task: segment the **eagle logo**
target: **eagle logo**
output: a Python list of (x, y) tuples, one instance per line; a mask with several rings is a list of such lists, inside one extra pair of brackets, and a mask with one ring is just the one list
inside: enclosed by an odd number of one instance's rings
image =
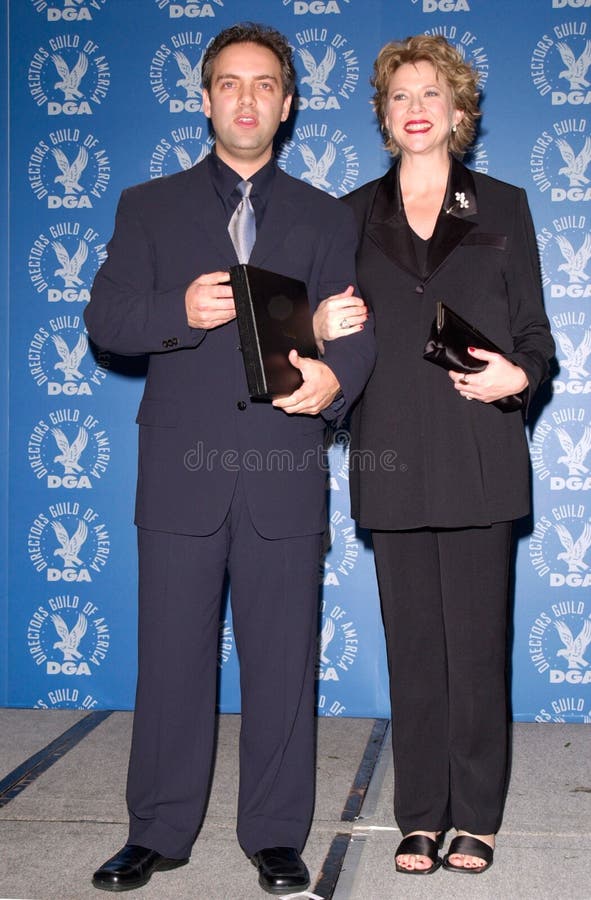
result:
[(53, 87), (62, 91), (66, 101), (80, 99), (85, 95), (79, 90), (80, 83), (88, 68), (88, 58), (84, 53), (80, 52), (76, 63), (71, 71), (62, 56), (55, 54), (51, 57), (60, 78)]
[(307, 144), (299, 144), (298, 148), (308, 169), (302, 173), (300, 179), (309, 181), (314, 187), (321, 188), (327, 190), (332, 186), (326, 177), (336, 158), (337, 151), (333, 142), (328, 141), (324, 152), (321, 158), (317, 160), (315, 154)]
[(88, 349), (88, 338), (83, 331), (79, 336), (77, 343), (71, 351), (65, 340), (59, 335), (52, 335), (52, 339), (60, 359), (54, 366), (54, 368), (62, 371), (65, 382), (71, 382), (84, 377), (79, 370), (79, 366)]
[(557, 235), (556, 238), (559, 248), (565, 261), (558, 266), (558, 271), (565, 271), (569, 278), (569, 283), (581, 283), (589, 280), (589, 276), (586, 274), (585, 269), (591, 255), (591, 233), (587, 233), (583, 242), (579, 250), (575, 252), (574, 248), (567, 238), (563, 235)]
[(185, 89), (187, 98), (196, 98), (202, 96), (201, 75), (202, 64), (204, 53), (202, 53), (198, 63), (193, 67), (185, 54), (181, 51), (175, 51), (174, 56), (182, 76), (182, 77), (176, 81), (176, 86), (181, 87)]
[(587, 72), (591, 62), (591, 40), (587, 40), (584, 50), (578, 59), (570, 47), (565, 42), (558, 42), (556, 46), (560, 54), (562, 61), (566, 68), (559, 73), (559, 77), (570, 81), (570, 90), (582, 89), (589, 86), (589, 82), (586, 78)]
[(580, 535), (576, 541), (574, 539), (569, 530), (562, 524), (558, 524), (554, 526), (564, 550), (557, 555), (557, 559), (562, 560), (567, 564), (569, 573), (577, 573), (588, 570), (589, 566), (584, 562), (584, 558), (591, 544), (591, 523), (587, 522), (584, 526)]
[(55, 159), (56, 163), (62, 174), (55, 177), (54, 181), (61, 184), (64, 189), (65, 195), (72, 195), (83, 191), (83, 187), (79, 184), (79, 180), (88, 163), (88, 153), (85, 147), (81, 146), (74, 162), (71, 165), (66, 155), (60, 148), (53, 148), (52, 152)]
[(585, 367), (587, 358), (591, 353), (591, 329), (588, 329), (579, 345), (576, 348), (568, 336), (563, 332), (557, 331), (555, 335), (561, 350), (564, 355), (564, 359), (559, 359), (559, 365), (568, 369), (570, 379), (583, 379), (590, 374)]
[(309, 85), (313, 96), (319, 96), (330, 93), (331, 89), (327, 86), (327, 81), (336, 63), (337, 56), (334, 48), (329, 46), (322, 61), (318, 65), (310, 51), (305, 48), (299, 48), (298, 53), (308, 74), (301, 78), (301, 82)]
[(82, 518), (78, 523), (76, 530), (71, 537), (65, 527), (58, 519), (51, 522), (55, 534), (60, 546), (54, 552), (54, 556), (61, 556), (64, 568), (71, 568), (75, 566), (80, 566), (84, 563), (78, 556), (80, 549), (86, 540), (88, 535), (88, 527)]
[(591, 448), (591, 426), (587, 425), (580, 440), (576, 445), (568, 432), (563, 427), (557, 427), (555, 431), (565, 455), (563, 455), (558, 458), (557, 462), (568, 466), (568, 474), (574, 476), (586, 474), (589, 470), (585, 464), (585, 460)]
[(59, 463), (64, 467), (64, 474), (72, 474), (82, 472), (83, 468), (79, 463), (80, 457), (88, 442), (88, 433), (85, 428), (79, 427), (76, 437), (70, 445), (65, 433), (58, 427), (50, 429), (59, 450), (59, 454), (54, 457), (54, 462)]
[(60, 639), (53, 644), (53, 648), (61, 650), (63, 654), (64, 662), (82, 658), (82, 654), (78, 650), (79, 643), (87, 630), (87, 621), (85, 616), (80, 612), (76, 623), (70, 631), (63, 618), (59, 614), (55, 613), (51, 617), (53, 624)]
[(79, 276), (80, 271), (88, 256), (88, 245), (84, 240), (80, 240), (76, 251), (71, 258), (61, 241), (52, 241), (52, 247), (61, 266), (54, 271), (54, 275), (61, 277), (64, 281), (65, 287), (81, 286), (83, 283)]
[(563, 621), (559, 620), (554, 623), (564, 647), (558, 650), (556, 655), (564, 657), (567, 661), (569, 669), (578, 669), (587, 667), (590, 664), (582, 657), (591, 641), (591, 619), (586, 619), (582, 628), (575, 639), (568, 625)]
[(173, 148), (182, 170), (187, 170), (202, 161), (208, 153), (209, 149), (207, 145), (203, 145), (196, 159), (193, 161), (187, 149), (181, 144), (176, 144)]
[(563, 139), (557, 139), (556, 144), (566, 165), (562, 167), (558, 170), (559, 174), (564, 175), (569, 178), (569, 187), (581, 186), (590, 182), (585, 173), (591, 159), (591, 137), (587, 137), (580, 153), (577, 156), (568, 142)]
[(332, 618), (327, 618), (324, 623), (319, 639), (319, 650), (320, 662), (323, 664), (327, 664), (330, 662), (330, 658), (325, 654), (335, 634), (336, 627)]

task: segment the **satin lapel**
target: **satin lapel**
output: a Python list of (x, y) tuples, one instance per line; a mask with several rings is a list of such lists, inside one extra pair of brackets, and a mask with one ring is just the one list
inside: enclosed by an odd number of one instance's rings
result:
[(426, 277), (420, 274), (410, 229), (407, 222), (399, 185), (398, 162), (397, 160), (378, 185), (366, 229), (367, 235), (379, 246), (383, 253), (401, 267), (423, 280), (430, 278), (459, 244), (467, 233), (477, 225), (473, 217), (477, 212), (476, 198), (473, 178), (469, 170), (452, 157), (449, 177), (443, 207), (438, 219), (429, 247)]
[(412, 240), (411, 232), (406, 219), (399, 186), (398, 167), (397, 160), (378, 184), (366, 226), (366, 234), (380, 249), (384, 254), (399, 266), (414, 275), (418, 275), (418, 264)]
[(473, 229), (477, 223), (473, 218), (477, 212), (476, 197), (473, 178), (471, 172), (457, 160), (452, 158), (450, 173), (442, 210), (439, 215), (429, 246), (427, 262), (427, 271), (425, 280), (429, 279), (461, 242), (467, 233)]

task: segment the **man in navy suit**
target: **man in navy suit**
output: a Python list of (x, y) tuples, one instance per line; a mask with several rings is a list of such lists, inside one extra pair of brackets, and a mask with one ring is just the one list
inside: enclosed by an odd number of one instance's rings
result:
[(237, 834), (242, 847), (257, 868), (262, 889), (275, 894), (306, 889), (310, 877), (300, 856), (311, 822), (314, 794), (314, 686), (319, 562), (326, 520), (323, 442), (326, 421), (339, 421), (360, 393), (374, 365), (373, 330), (344, 315), (342, 340), (330, 342), (322, 359), (300, 358), (293, 349), (289, 360), (301, 371), (303, 385), (288, 397), (253, 403), (248, 394), (228, 270), (238, 259), (227, 227), (243, 197), (237, 184), (247, 179), (256, 223), (256, 238), (249, 263), (305, 281), (312, 309), (326, 296), (349, 295), (355, 280), (356, 233), (352, 215), (345, 205), (279, 170), (273, 158), (273, 140), (279, 124), (288, 118), (296, 81), (291, 51), (284, 37), (268, 27), (249, 24), (227, 28), (210, 44), (203, 62), (203, 109), (215, 129), (215, 152), (192, 169), (123, 191), (107, 259), (97, 274), (85, 320), (94, 343), (119, 354), (149, 354), (149, 369), (138, 417), (140, 433), (136, 518), (139, 550), (139, 671), (127, 793), (130, 822), (128, 844), (95, 873), (92, 884), (108, 891), (143, 886), (154, 873), (186, 864), (205, 811), (213, 754), (219, 617), (225, 574), (229, 572), (234, 626), (241, 671), (242, 720)]

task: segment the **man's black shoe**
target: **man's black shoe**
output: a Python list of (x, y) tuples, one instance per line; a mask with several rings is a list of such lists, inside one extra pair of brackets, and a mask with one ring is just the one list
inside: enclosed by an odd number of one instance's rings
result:
[(306, 890), (310, 883), (309, 873), (297, 849), (286, 847), (275, 847), (263, 849), (254, 854), (250, 861), (257, 867), (259, 874), (259, 885), (267, 892), (273, 894), (281, 894)]
[(126, 844), (120, 851), (104, 863), (94, 874), (92, 883), (95, 888), (111, 891), (120, 891), (131, 890), (145, 885), (155, 871), (166, 871), (187, 864), (189, 859), (173, 859), (167, 858), (155, 851), (138, 845)]

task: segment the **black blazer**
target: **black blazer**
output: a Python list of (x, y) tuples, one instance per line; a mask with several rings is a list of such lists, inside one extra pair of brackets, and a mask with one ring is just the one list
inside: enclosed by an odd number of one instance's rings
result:
[(535, 235), (524, 190), (472, 171), (453, 159), (445, 200), (429, 246), (426, 272), (421, 274), (400, 193), (397, 163), (383, 178), (368, 184), (343, 199), (355, 211), (360, 238), (357, 261), (358, 281), (362, 296), (373, 306), (378, 350), (377, 364), (353, 417), (351, 468), (352, 512), (362, 525), (376, 530), (476, 526), (522, 517), (530, 510), (529, 461), (521, 411), (505, 414), (490, 404), (465, 401), (454, 388), (447, 372), (421, 358), (438, 300), (442, 300), (502, 348), (528, 375), (530, 397), (547, 374), (554, 347), (542, 302)]
[[(97, 274), (85, 318), (90, 337), (98, 346), (119, 354), (150, 354), (147, 380), (137, 419), (140, 429), (136, 523), (148, 529), (190, 534), (210, 534), (222, 524), (231, 501), (238, 470), (242, 470), (249, 509), (258, 530), (265, 537), (284, 537), (321, 532), (325, 527), (325, 472), (321, 448), (326, 420), (342, 416), (361, 391), (375, 362), (375, 347), (372, 329), (327, 345), (325, 360), (339, 378), (345, 401), (319, 416), (289, 416), (265, 402), (250, 402), (235, 320), (214, 330), (191, 329), (187, 322), (184, 297), (187, 285), (201, 273), (226, 270), (237, 262), (221, 203), (209, 178), (206, 161), (189, 170), (124, 190), (119, 203), (114, 234), (108, 246), (108, 257)], [(277, 169), (264, 217), (251, 257), (250, 263), (306, 281), (312, 308), (323, 298), (355, 283), (356, 232), (352, 214), (334, 199)]]

